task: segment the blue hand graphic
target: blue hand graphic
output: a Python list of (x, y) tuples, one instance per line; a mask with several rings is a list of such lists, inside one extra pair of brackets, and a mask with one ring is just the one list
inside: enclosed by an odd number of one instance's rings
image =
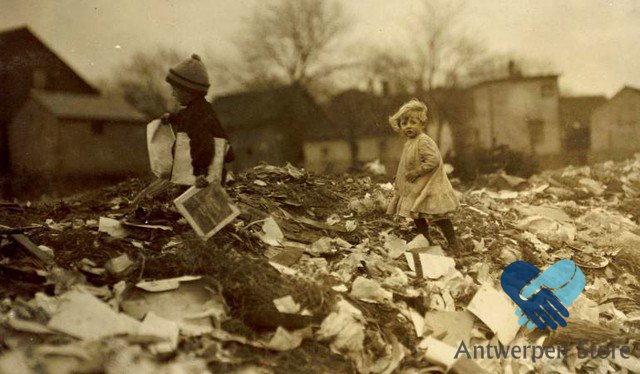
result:
[(528, 284), (536, 279), (540, 273), (540, 270), (530, 263), (523, 261), (516, 261), (507, 266), (503, 272), (501, 278), (501, 284), (503, 289), (520, 308), (529, 319), (534, 322), (539, 329), (543, 330), (548, 326), (552, 329), (556, 329), (558, 324), (562, 326), (566, 326), (566, 322), (564, 318), (569, 316), (567, 309), (558, 299), (551, 290), (544, 288), (533, 294), (527, 299), (521, 297), (521, 292)]
[[(557, 262), (543, 272), (528, 285), (522, 289), (521, 296), (526, 299), (539, 291), (543, 287), (552, 291), (554, 295), (558, 298), (563, 305), (568, 307), (579, 295), (584, 288), (586, 281), (584, 274), (579, 267), (577, 267), (573, 261), (567, 259)], [(535, 326), (520, 310), (516, 314), (520, 317), (519, 322), (520, 326), (526, 323), (528, 328), (531, 329)]]

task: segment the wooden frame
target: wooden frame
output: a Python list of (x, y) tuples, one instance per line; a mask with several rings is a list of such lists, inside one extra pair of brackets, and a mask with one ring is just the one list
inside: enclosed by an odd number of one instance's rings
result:
[(241, 213), (235, 205), (231, 204), (225, 190), (219, 184), (214, 182), (201, 189), (195, 187), (191, 187), (180, 196), (174, 200), (174, 204), (178, 210), (185, 218), (200, 238), (206, 241), (221, 229), (235, 219)]

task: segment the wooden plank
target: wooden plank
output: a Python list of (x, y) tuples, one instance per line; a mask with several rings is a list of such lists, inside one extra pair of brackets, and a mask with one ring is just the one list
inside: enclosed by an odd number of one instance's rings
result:
[[(29, 253), (33, 255), (48, 265), (53, 263), (53, 259), (50, 255), (43, 251), (27, 237), (22, 234), (10, 234), (9, 237), (26, 249)], [(12, 228), (4, 225), (0, 225), (0, 229), (11, 230)]]

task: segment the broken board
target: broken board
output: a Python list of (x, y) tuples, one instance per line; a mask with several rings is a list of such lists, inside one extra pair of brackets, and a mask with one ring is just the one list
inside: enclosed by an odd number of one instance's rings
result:
[(234, 205), (229, 203), (229, 199), (223, 188), (217, 183), (211, 183), (206, 187), (201, 189), (194, 187), (190, 188), (180, 196), (173, 201), (178, 210), (185, 218), (194, 230), (203, 240), (207, 240), (225, 226), (236, 218), (240, 213), (239, 209)]

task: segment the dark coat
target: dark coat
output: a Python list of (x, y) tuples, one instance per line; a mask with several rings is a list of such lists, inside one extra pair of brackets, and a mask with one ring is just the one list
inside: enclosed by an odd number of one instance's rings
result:
[[(170, 114), (169, 120), (175, 133), (182, 132), (187, 134), (190, 140), (190, 145), (192, 164), (195, 176), (206, 175), (214, 153), (214, 137), (229, 139), (210, 103), (207, 102), (204, 97), (199, 97), (191, 102), (187, 106), (176, 113)], [(234, 159), (233, 149), (230, 147), (225, 159), (225, 163), (233, 161)]]

